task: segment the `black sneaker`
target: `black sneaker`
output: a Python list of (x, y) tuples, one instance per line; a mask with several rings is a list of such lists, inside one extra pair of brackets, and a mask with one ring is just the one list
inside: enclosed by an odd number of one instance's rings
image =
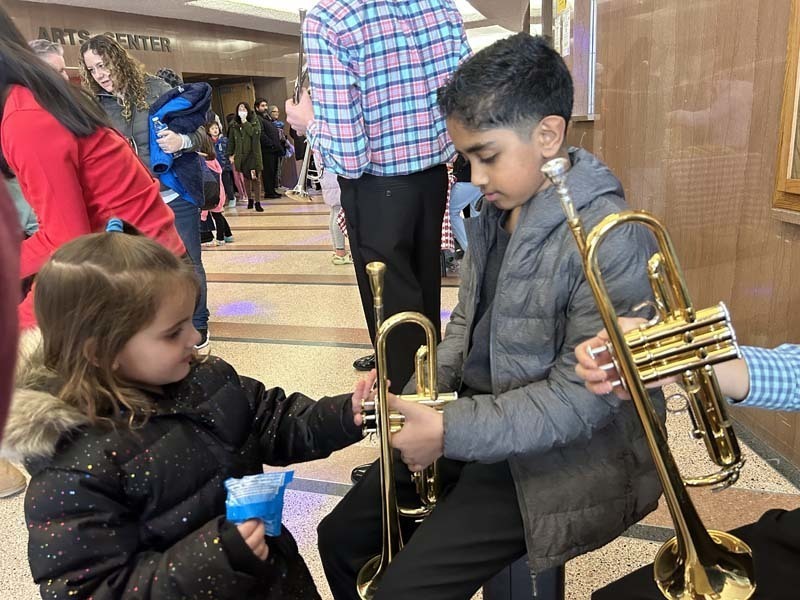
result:
[(375, 368), (376, 364), (375, 357), (375, 353), (370, 355), (364, 356), (354, 361), (353, 366), (355, 370), (362, 371), (370, 371)]
[(195, 345), (195, 350), (200, 350), (206, 348), (209, 344), (209, 340), (208, 329), (198, 329), (197, 331), (201, 334), (201, 339), (199, 343)]
[(362, 480), (367, 471), (372, 463), (361, 465), (352, 470), (351, 475), (351, 483), (355, 484)]

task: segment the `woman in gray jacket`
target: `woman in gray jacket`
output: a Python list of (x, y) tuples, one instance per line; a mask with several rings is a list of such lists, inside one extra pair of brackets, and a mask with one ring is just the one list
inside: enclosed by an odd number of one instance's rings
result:
[[(164, 80), (146, 73), (142, 64), (132, 57), (114, 40), (102, 34), (85, 41), (80, 48), (80, 70), (84, 88), (93, 93), (117, 130), (126, 138), (144, 164), (152, 173), (149, 130), (150, 125), (149, 108), (161, 95), (172, 89)], [(201, 334), (200, 349), (208, 345), (208, 319), (206, 274), (202, 263), (200, 239), (200, 207), (162, 184), (161, 196), (175, 214), (175, 226), (193, 263), (200, 282), (200, 295), (193, 318), (193, 325)], [(203, 127), (191, 134), (180, 134), (167, 130), (160, 132), (158, 144), (163, 151), (171, 154), (196, 151), (206, 134)]]

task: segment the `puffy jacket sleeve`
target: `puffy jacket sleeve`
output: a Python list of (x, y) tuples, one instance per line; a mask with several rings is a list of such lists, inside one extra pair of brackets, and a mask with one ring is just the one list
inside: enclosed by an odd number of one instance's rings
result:
[[(546, 378), (510, 389), (497, 395), (478, 395), (451, 403), (444, 411), (445, 436), (444, 455), (449, 458), (468, 461), (495, 462), (517, 455), (543, 453), (555, 448), (588, 441), (594, 432), (607, 426), (615, 417), (622, 402), (613, 394), (597, 396), (589, 392), (575, 373), (574, 349), (581, 342), (594, 335), (603, 327), (592, 293), (584, 276), (577, 252), (571, 247), (568, 253), (570, 264), (566, 277), (573, 283), (558, 282), (554, 285), (569, 285), (569, 296), (562, 319), (564, 327), (563, 341)], [(634, 306), (653, 298), (646, 274), (646, 262), (655, 250), (651, 235), (644, 227), (622, 226), (602, 244), (599, 257), (609, 294), (619, 315), (630, 314)], [(543, 332), (543, 336), (559, 334), (555, 332)]]
[(259, 582), (279, 577), (272, 561), (261, 562), (250, 550), (234, 526), (221, 516), (206, 523), (173, 545), (160, 551), (139, 548), (139, 524), (135, 507), (127, 506), (120, 482), (111, 476), (98, 476), (89, 471), (48, 468), (33, 477), (25, 502), (25, 511), (29, 534), (29, 560), (32, 573), (43, 598), (60, 599), (126, 600), (156, 598), (165, 600), (204, 597), (237, 600), (248, 596)]
[(202, 143), (204, 139), (207, 135), (206, 131), (205, 126), (201, 126), (192, 133), (186, 134), (191, 142), (191, 146), (184, 151), (196, 152), (200, 150)]
[(280, 388), (267, 388), (261, 383), (242, 376), (243, 385), (251, 397), (255, 411), (254, 431), (260, 441), (263, 463), (278, 466), (324, 458), (333, 452), (360, 440), (362, 436), (361, 430), (354, 425), (350, 394), (328, 397), (315, 401), (300, 393), (287, 394)]

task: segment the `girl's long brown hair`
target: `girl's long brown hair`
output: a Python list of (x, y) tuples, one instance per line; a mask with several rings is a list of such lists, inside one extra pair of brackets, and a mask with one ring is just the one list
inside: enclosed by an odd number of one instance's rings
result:
[(42, 333), (44, 377), (37, 387), (50, 392), (88, 416), (92, 424), (125, 424), (133, 426), (144, 421), (152, 411), (152, 401), (133, 383), (122, 380), (114, 368), (116, 358), (130, 339), (152, 322), (162, 301), (169, 294), (198, 294), (198, 283), (192, 268), (158, 243), (140, 235), (126, 224), (126, 233), (100, 233), (83, 236), (62, 246), (38, 273), (36, 283), (35, 312)]
[(105, 35), (96, 35), (83, 43), (80, 48), (79, 68), (83, 87), (94, 94), (106, 93), (94, 79), (87, 69), (84, 60), (84, 54), (90, 50), (94, 51), (102, 58), (104, 65), (108, 68), (113, 85), (113, 94), (117, 97), (117, 101), (122, 107), (122, 117), (129, 122), (133, 113), (133, 108), (146, 112), (149, 108), (146, 98), (146, 74), (144, 65), (129, 55), (127, 51), (116, 41)]

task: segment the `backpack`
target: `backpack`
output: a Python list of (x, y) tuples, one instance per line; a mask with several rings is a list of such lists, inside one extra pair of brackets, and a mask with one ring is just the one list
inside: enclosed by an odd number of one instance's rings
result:
[(201, 160), (202, 185), (203, 191), (203, 203), (200, 210), (211, 210), (217, 207), (220, 201), (220, 182), (219, 175), (210, 169), (206, 164), (205, 160)]

